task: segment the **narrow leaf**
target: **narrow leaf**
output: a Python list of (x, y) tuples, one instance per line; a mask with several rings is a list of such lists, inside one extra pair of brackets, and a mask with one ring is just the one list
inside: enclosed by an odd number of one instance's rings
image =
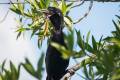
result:
[(53, 0), (53, 7), (58, 7), (59, 5), (56, 0)]
[(69, 29), (71, 29), (73, 25), (73, 22), (70, 17), (67, 16), (65, 17), (64, 18), (65, 23)]
[(79, 46), (83, 51), (84, 49), (85, 48), (83, 39), (82, 39), (80, 31), (76, 31), (77, 35), (77, 42)]
[(38, 62), (37, 69), (37, 73), (39, 80), (43, 79), (42, 78), (43, 65), (44, 57), (44, 53), (42, 53), (40, 58)]
[(48, 8), (50, 4), (50, 0), (46, 0), (45, 4), (46, 2), (46, 8)]
[(33, 75), (31, 76), (36, 76), (35, 70), (34, 69), (32, 65), (28, 59), (26, 57), (26, 63), (22, 64), (23, 66), (27, 71), (28, 73), (29, 71), (29, 74)]
[(17, 69), (16, 69), (14, 64), (10, 61), (10, 63), (11, 75), (12, 79), (17, 80), (19, 77)]
[(86, 43), (88, 43), (90, 35), (90, 30), (87, 34), (86, 41)]
[(62, 53), (62, 57), (65, 59), (68, 59), (72, 54), (72, 53), (68, 51), (65, 47), (57, 43), (53, 42), (52, 41), (51, 45), (56, 48), (56, 49)]
[(92, 42), (93, 48), (96, 52), (97, 48), (97, 43), (93, 35), (92, 37)]
[(116, 22), (112, 20), (113, 23), (115, 27), (118, 34), (120, 35), (120, 30), (119, 26), (115, 23)]

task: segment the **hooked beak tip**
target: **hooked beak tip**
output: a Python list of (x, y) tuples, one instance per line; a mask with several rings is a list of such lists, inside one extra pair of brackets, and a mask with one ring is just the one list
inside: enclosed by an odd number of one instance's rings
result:
[(50, 12), (46, 9), (42, 9), (41, 12), (45, 13), (49, 13)]
[(52, 14), (48, 11), (50, 10), (44, 9), (42, 9), (41, 12), (42, 12), (48, 17), (52, 16), (50, 15)]

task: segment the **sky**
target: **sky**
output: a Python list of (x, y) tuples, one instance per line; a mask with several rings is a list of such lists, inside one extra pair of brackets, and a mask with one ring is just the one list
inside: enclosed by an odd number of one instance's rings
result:
[[(120, 8), (119, 5), (120, 3), (108, 3), (94, 2), (92, 9), (88, 16), (78, 24), (74, 25), (75, 28), (80, 30), (82, 35), (86, 35), (88, 31), (90, 31), (92, 36), (93, 34), (96, 40), (99, 40), (102, 35), (104, 36), (102, 37), (105, 37), (109, 35), (109, 36), (111, 35), (111, 31), (113, 31), (115, 29), (113, 24), (112, 22), (113, 18), (115, 21), (116, 17), (114, 16), (118, 14), (119, 16), (120, 11), (119, 13)], [(69, 14), (75, 19), (78, 19), (79, 14), (81, 18), (82, 14), (83, 15), (88, 8), (88, 6), (86, 6), (90, 3), (88, 2), (86, 3), (80, 7), (75, 9), (71, 11), (73, 13)], [(76, 74), (74, 74), (76, 75), (72, 77), (72, 80), (84, 80), (81, 77)], [(70, 65), (74, 65), (73, 63), (75, 62), (72, 60), (71, 59)], [(79, 70), (77, 73), (79, 73), (80, 75), (84, 75), (81, 73), (83, 72)]]
[[(39, 53), (36, 50), (37, 46), (33, 43), (35, 42), (31, 42), (30, 38), (25, 35), (25, 37), (21, 36), (17, 41), (16, 38), (17, 34), (16, 31), (15, 33), (17, 24), (15, 20), (16, 14), (12, 13), (14, 12), (9, 11), (9, 13), (4, 22), (0, 23), (0, 64), (2, 64), (2, 62), (6, 59), (7, 59), (6, 64), (7, 67), (9, 67), (9, 63), (10, 59), (14, 64), (15, 62), (16, 66), (21, 62), (24, 62), (24, 58), (27, 57), (34, 65), (34, 67), (37, 63), (38, 57), (40, 56), (36, 55)], [(0, 5), (0, 21), (2, 20), (8, 10), (10, 6), (8, 5)], [(20, 78), (20, 80), (35, 80), (34, 78), (30, 77), (31, 76), (27, 73), (26, 73), (24, 69), (21, 69), (21, 73), (22, 71)], [(9, 0), (0, 0), (0, 2), (9, 2)]]
[[(17, 24), (15, 20), (16, 14), (10, 11), (8, 15), (3, 23), (0, 23), (0, 65), (4, 59), (7, 59), (7, 65), (5, 66), (8, 66), (9, 60), (12, 60), (16, 65), (20, 63), (18, 62), (24, 62), (24, 58), (27, 57), (29, 58), (32, 63), (33, 63), (35, 67), (40, 56), (40, 52), (41, 52), (37, 47), (37, 40), (35, 39), (30, 40), (30, 38), (27, 34), (23, 37), (20, 37), (17, 41), (16, 38), (17, 33), (15, 32)], [(74, 25), (75, 28), (80, 30), (83, 35), (87, 35), (86, 34), (90, 29), (92, 36), (93, 34), (98, 41), (99, 39), (102, 35), (107, 36), (107, 35), (111, 35), (110, 31), (114, 30), (113, 23), (112, 24), (112, 19), (116, 19), (115, 15), (117, 14), (115, 13), (119, 14), (120, 6), (119, 8), (119, 3), (108, 3), (94, 2), (92, 9), (89, 15), (83, 20), (78, 24)], [(86, 10), (87, 12), (89, 2), (86, 3), (80, 7), (75, 9), (71, 10), (70, 16), (75, 20), (82, 16), (85, 12)], [(22, 72), (19, 80), (36, 80), (35, 78), (31, 77), (30, 76), (28, 73), (27, 74), (23, 68), (21, 71)], [(8, 5), (0, 5), (0, 19), (1, 21), (10, 6)], [(78, 76), (76, 75), (71, 78), (75, 80), (77, 80), (81, 77)], [(70, 61), (70, 66), (74, 65), (75, 64), (73, 60)], [(9, 2), (9, 0), (1, 0), (0, 2)], [(44, 51), (46, 50), (46, 46), (43, 46), (42, 50)], [(44, 72), (44, 76), (43, 80), (45, 80), (45, 78), (46, 74)], [(81, 72), (80, 73), (81, 75)]]

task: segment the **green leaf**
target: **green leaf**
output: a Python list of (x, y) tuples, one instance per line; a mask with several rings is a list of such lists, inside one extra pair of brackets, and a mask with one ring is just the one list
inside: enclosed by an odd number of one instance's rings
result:
[(50, 0), (46, 0), (45, 4), (46, 2), (46, 8), (48, 8), (50, 4)]
[(16, 40), (17, 39), (21, 36), (21, 35), (23, 32), (27, 30), (27, 28), (23, 28), (22, 26), (20, 27), (19, 28), (16, 32), (18, 32)]
[(18, 32), (16, 40), (17, 39), (22, 35), (20, 34), (23, 32)]
[(120, 47), (120, 39), (119, 39), (115, 37), (108, 37), (103, 40), (105, 40), (111, 43), (114, 43)]
[(66, 9), (67, 16), (70, 11), (72, 7), (73, 3), (72, 1), (71, 3), (67, 4), (67, 11)]
[[(39, 33), (42, 33), (42, 30), (37, 34), (36, 34), (41, 28), (42, 27), (44, 26), (44, 23), (39, 23), (41, 22), (37, 21), (35, 22), (28, 27), (31, 27), (32, 32), (31, 37), (31, 38), (35, 35), (41, 35)], [(38, 27), (38, 25), (39, 25), (39, 26)]]
[(91, 78), (91, 80), (94, 80), (94, 76), (93, 65), (90, 64), (89, 67), (89, 74)]
[(38, 48), (41, 48), (42, 44), (42, 39), (39, 38), (37, 42)]
[(36, 73), (32, 65), (28, 59), (26, 57), (25, 61), (26, 59), (26, 63), (22, 64), (25, 69), (26, 71), (27, 69), (27, 72), (33, 76), (36, 76)]
[(112, 74), (112, 79), (110, 80), (119, 80), (120, 78), (120, 68), (119, 68), (115, 70), (113, 76)]
[(53, 42), (52, 41), (51, 45), (56, 48), (56, 49), (62, 53), (62, 56), (61, 57), (65, 58), (63, 59), (68, 59), (72, 54), (72, 53), (68, 51), (65, 47), (57, 43)]
[(4, 60), (1, 67), (2, 71), (3, 72), (5, 68), (4, 68), (6, 61), (7, 60)]
[(69, 51), (73, 51), (74, 41), (74, 37), (75, 39), (74, 35), (74, 31), (72, 31), (67, 35), (65, 35), (65, 42)]
[(21, 15), (21, 11), (18, 9), (14, 7), (15, 8), (11, 8), (9, 9), (17, 14)]
[(33, 0), (35, 1), (32, 1), (35, 8), (38, 9), (39, 9), (39, 4), (38, 0)]
[(6, 80), (5, 76), (0, 73), (0, 80)]
[(88, 52), (93, 53), (94, 50), (93, 49), (90, 44), (86, 43), (85, 44), (85, 48)]
[(23, 14), (26, 15), (24, 16), (31, 18), (33, 17), (31, 13), (29, 12)]
[(59, 5), (56, 0), (53, 0), (53, 7), (58, 7)]
[(74, 53), (73, 58), (80, 58), (84, 56), (84, 52), (81, 50), (78, 52), (74, 52), (75, 54)]
[[(22, 16), (23, 14), (24, 16), (24, 4), (18, 4), (18, 8), (20, 11)], [(19, 0), (18, 2), (20, 2)]]
[(82, 39), (80, 31), (76, 31), (77, 35), (77, 42), (80, 48), (84, 51), (85, 49), (84, 41)]
[(94, 51), (97, 51), (97, 43), (93, 35), (92, 38), (92, 43)]
[(64, 16), (66, 15), (67, 10), (67, 6), (65, 1), (63, 0), (62, 0), (58, 7), (60, 8)]
[(88, 43), (90, 35), (90, 30), (87, 34), (86, 41), (86, 43)]
[(64, 19), (66, 26), (67, 24), (68, 29), (71, 29), (73, 25), (73, 21), (72, 20), (69, 16), (65, 16)]
[(12, 80), (18, 80), (19, 76), (17, 69), (16, 69), (14, 64), (10, 61), (10, 65), (11, 73)]
[(72, 2), (68, 4), (67, 5), (67, 9), (70, 10), (70, 9), (74, 3)]
[(98, 50), (100, 50), (100, 48), (103, 48), (104, 43), (102, 43), (103, 37), (102, 35), (101, 37), (98, 44)]
[(46, 5), (45, 0), (40, 0), (40, 5), (41, 9), (47, 8), (46, 7)]
[(117, 18), (120, 19), (120, 16), (116, 15)]
[(85, 61), (83, 61), (83, 65), (84, 73), (87, 79), (89, 80), (90, 79), (89, 76), (88, 71), (86, 66)]
[(12, 80), (12, 77), (11, 72), (5, 69), (4, 68), (5, 76), (5, 80)]
[(116, 29), (117, 33), (119, 36), (120, 38), (120, 30), (119, 26), (115, 23), (116, 22), (112, 20), (113, 23)]
[(65, 1), (63, 0), (62, 1), (62, 11), (65, 16), (66, 14), (67, 6)]
[(40, 58), (38, 62), (37, 68), (37, 72), (38, 78), (40, 80), (42, 79), (42, 75), (43, 67), (44, 55), (44, 53), (42, 53)]
[[(22, 15), (21, 10), (23, 13), (23, 8), (25, 7), (21, 6), (23, 4), (12, 4), (12, 7), (11, 5), (10, 10), (16, 13), (17, 14)], [(9, 2), (14, 3), (12, 1)]]

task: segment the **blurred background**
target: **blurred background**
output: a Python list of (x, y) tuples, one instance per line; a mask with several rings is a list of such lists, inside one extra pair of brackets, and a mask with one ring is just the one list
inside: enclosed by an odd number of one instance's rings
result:
[[(4, 4), (0, 4), (0, 22), (1, 20), (0, 27), (0, 63), (2, 63), (6, 58), (6, 67), (9, 67), (9, 60), (10, 60), (17, 65), (21, 62), (24, 62), (24, 58), (27, 57), (32, 63), (35, 68), (37, 63), (37, 62), (40, 56), (41, 52), (44, 52), (45, 54), (47, 46), (46, 41), (43, 43), (44, 47), (43, 45), (41, 49), (38, 49), (37, 42), (37, 38), (35, 37), (34, 36), (31, 40), (30, 37), (29, 32), (24, 34), (24, 36), (22, 36), (18, 39), (16, 41), (17, 33), (15, 32), (16, 30), (17, 24), (16, 20), (17, 16), (16, 14), (9, 10), (10, 6), (11, 5)], [(104, 35), (104, 37), (108, 35), (111, 35), (110, 31), (114, 30), (113, 23), (112, 24), (112, 19), (116, 19), (115, 17), (116, 13), (119, 13), (119, 8), (120, 10), (119, 3), (114, 3), (110, 2), (108, 3), (94, 2), (92, 9), (87, 17), (88, 18), (83, 19), (79, 24), (73, 26), (75, 27), (75, 28), (80, 30), (83, 35), (87, 35), (85, 34), (90, 30), (92, 35), (94, 35), (97, 40), (103, 35)], [(85, 2), (85, 4), (81, 6), (71, 10), (70, 16), (75, 20), (80, 17), (88, 10), (88, 6), (89, 2)], [(23, 69), (21, 69), (21, 73), (20, 80), (36, 80), (36, 79), (32, 77)], [(0, 3), (7, 3), (10, 1), (8, 0), (0, 0)], [(80, 78), (77, 74), (71, 78), (75, 79), (77, 80)], [(74, 60), (71, 59), (70, 63), (70, 67), (71, 66), (75, 64)], [(46, 75), (45, 71), (44, 73), (43, 80), (45, 80)], [(8, 11), (8, 14), (6, 18), (2, 21), (4, 17), (7, 13)], [(80, 71), (79, 74), (82, 74)], [(14, 1), (16, 0), (11, 0)]]

